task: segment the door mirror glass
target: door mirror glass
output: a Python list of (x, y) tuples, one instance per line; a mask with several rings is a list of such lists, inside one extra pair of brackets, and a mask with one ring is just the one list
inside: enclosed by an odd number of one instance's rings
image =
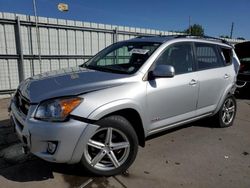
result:
[(163, 77), (168, 78), (174, 77), (175, 73), (175, 70), (173, 66), (169, 65), (159, 64), (161, 65), (156, 65), (155, 69), (152, 72), (153, 79), (154, 78), (160, 77), (165, 78)]

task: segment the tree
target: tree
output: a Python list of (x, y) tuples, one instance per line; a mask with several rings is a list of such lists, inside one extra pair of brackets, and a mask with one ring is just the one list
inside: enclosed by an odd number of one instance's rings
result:
[(202, 26), (198, 24), (194, 24), (192, 25), (187, 29), (184, 31), (186, 33), (197, 36), (203, 36), (204, 34), (204, 30)]
[(220, 35), (220, 38), (231, 38), (227, 35)]
[(236, 39), (243, 40), (247, 40), (243, 37), (239, 37)]

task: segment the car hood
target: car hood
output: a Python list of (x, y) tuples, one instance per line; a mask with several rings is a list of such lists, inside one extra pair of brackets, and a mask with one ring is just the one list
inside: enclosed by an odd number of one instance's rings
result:
[(40, 74), (25, 80), (19, 85), (18, 89), (24, 97), (28, 99), (32, 103), (38, 103), (42, 101), (47, 99), (60, 97), (64, 96), (77, 95), (94, 91), (111, 87), (119, 86), (125, 83), (124, 78), (130, 77), (127, 75), (110, 73), (97, 71), (79, 67), (75, 67), (73, 68), (63, 69)]
[(250, 41), (246, 42), (244, 42), (236, 44), (235, 47), (235, 51), (239, 59), (241, 59), (245, 58), (250, 57)]

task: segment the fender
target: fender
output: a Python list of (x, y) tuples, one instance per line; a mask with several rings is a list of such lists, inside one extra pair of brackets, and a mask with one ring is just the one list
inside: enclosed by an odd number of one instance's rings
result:
[[(146, 119), (144, 115), (144, 113), (139, 105), (134, 101), (130, 99), (122, 99), (118, 100), (112, 101), (97, 108), (91, 112), (87, 118), (89, 119), (98, 120), (109, 114), (113, 113), (120, 110), (129, 109), (133, 109), (137, 111), (140, 116), (142, 121), (143, 127), (148, 127), (146, 126), (147, 124)], [(144, 128), (144, 133), (146, 136), (146, 131)]]
[(226, 89), (219, 101), (217, 106), (213, 114), (213, 115), (217, 113), (220, 109), (224, 101), (229, 94), (232, 94), (230, 95), (234, 94), (235, 88), (235, 86), (236, 88), (235, 83), (233, 83), (229, 85)]
[(88, 142), (88, 141), (94, 133), (99, 127), (98, 125), (90, 124), (88, 124), (86, 128), (82, 133), (74, 149), (74, 151), (71, 157), (71, 159), (68, 163), (68, 164), (72, 164), (80, 162), (81, 159), (84, 152), (84, 147)]

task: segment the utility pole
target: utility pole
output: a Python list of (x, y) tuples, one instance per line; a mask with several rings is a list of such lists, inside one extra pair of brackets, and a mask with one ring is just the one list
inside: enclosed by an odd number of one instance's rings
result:
[(15, 34), (16, 40), (16, 44), (17, 54), (19, 55), (18, 62), (18, 70), (19, 82), (20, 84), (22, 80), (23, 81), (25, 77), (24, 73), (24, 69), (23, 62), (24, 64), (23, 49), (22, 40), (21, 29), (20, 18), (18, 17), (16, 17)]
[[(38, 54), (40, 69), (40, 73), (41, 71), (41, 66), (42, 68), (41, 63), (41, 49), (40, 38), (40, 34), (38, 26), (38, 20), (37, 13), (36, 0), (33, 0), (33, 9), (35, 18), (36, 34), (37, 38)], [(33, 68), (33, 72), (34, 74), (34, 70)]]
[(189, 34), (190, 36), (192, 32), (191, 29), (192, 29), (191, 26), (191, 16), (189, 16), (189, 32), (188, 30)]
[(233, 21), (231, 27), (230, 38), (232, 39), (234, 27), (234, 23)]

